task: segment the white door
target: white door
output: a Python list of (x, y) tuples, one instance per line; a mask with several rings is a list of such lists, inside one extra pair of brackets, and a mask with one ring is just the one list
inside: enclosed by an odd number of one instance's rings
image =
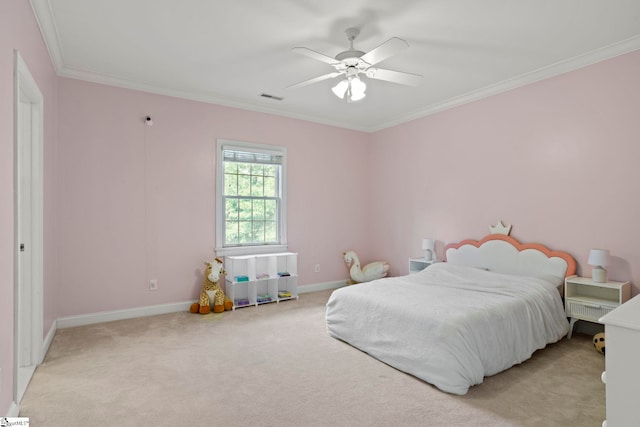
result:
[(15, 55), (15, 123), (14, 127), (15, 143), (14, 183), (15, 181), (15, 230), (14, 241), (15, 245), (14, 332), (15, 359), (14, 398), (16, 403), (20, 402), (37, 364), (41, 362), (43, 355), (43, 188), (43, 101), (41, 93), (22, 58), (16, 50)]
[(31, 256), (32, 252), (31, 243), (31, 153), (31, 105), (23, 94), (21, 94), (18, 119), (18, 142), (17, 147), (18, 179), (16, 183), (18, 218), (17, 236), (18, 252), (16, 274), (18, 278), (18, 313), (19, 317), (17, 325), (18, 329), (18, 349), (19, 355), (18, 360), (20, 369), (32, 365), (31, 358), (31, 322), (29, 310), (31, 290)]

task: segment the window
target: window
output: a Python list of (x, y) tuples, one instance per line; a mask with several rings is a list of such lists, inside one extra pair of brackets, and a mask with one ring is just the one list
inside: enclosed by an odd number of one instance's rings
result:
[(230, 141), (219, 140), (217, 146), (216, 241), (216, 251), (218, 255), (225, 255), (273, 251), (286, 249), (285, 217), (285, 183), (286, 149), (281, 147)]

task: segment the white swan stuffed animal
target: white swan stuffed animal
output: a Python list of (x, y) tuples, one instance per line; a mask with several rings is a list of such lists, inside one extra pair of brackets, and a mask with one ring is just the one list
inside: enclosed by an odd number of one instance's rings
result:
[(358, 257), (354, 251), (350, 250), (344, 253), (344, 257), (345, 261), (350, 268), (350, 276), (352, 281), (356, 283), (361, 283), (385, 277), (388, 273), (389, 269), (389, 265), (387, 262), (379, 261), (369, 263), (362, 268)]

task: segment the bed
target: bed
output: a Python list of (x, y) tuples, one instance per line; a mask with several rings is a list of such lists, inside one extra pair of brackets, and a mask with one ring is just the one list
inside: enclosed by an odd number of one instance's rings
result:
[(574, 259), (565, 252), (550, 250), (538, 244), (522, 244), (510, 236), (495, 234), (478, 241), (468, 240), (445, 247), (445, 262), (435, 263), (421, 272), (400, 277), (391, 277), (338, 289), (333, 292), (326, 305), (326, 324), (329, 335), (341, 340), (402, 371), (415, 376), (449, 393), (464, 395), (471, 386), (482, 383), (484, 377), (496, 374), (528, 359), (537, 350), (559, 340), (568, 333), (569, 326), (561, 299), (561, 291), (565, 276), (574, 275), (576, 266)]

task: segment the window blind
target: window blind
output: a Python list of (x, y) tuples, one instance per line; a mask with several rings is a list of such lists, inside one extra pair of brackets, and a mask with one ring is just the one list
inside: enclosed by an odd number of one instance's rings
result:
[(281, 155), (264, 152), (249, 152), (223, 148), (223, 160), (226, 161), (246, 163), (271, 164), (274, 165), (282, 165), (283, 161), (283, 156)]

